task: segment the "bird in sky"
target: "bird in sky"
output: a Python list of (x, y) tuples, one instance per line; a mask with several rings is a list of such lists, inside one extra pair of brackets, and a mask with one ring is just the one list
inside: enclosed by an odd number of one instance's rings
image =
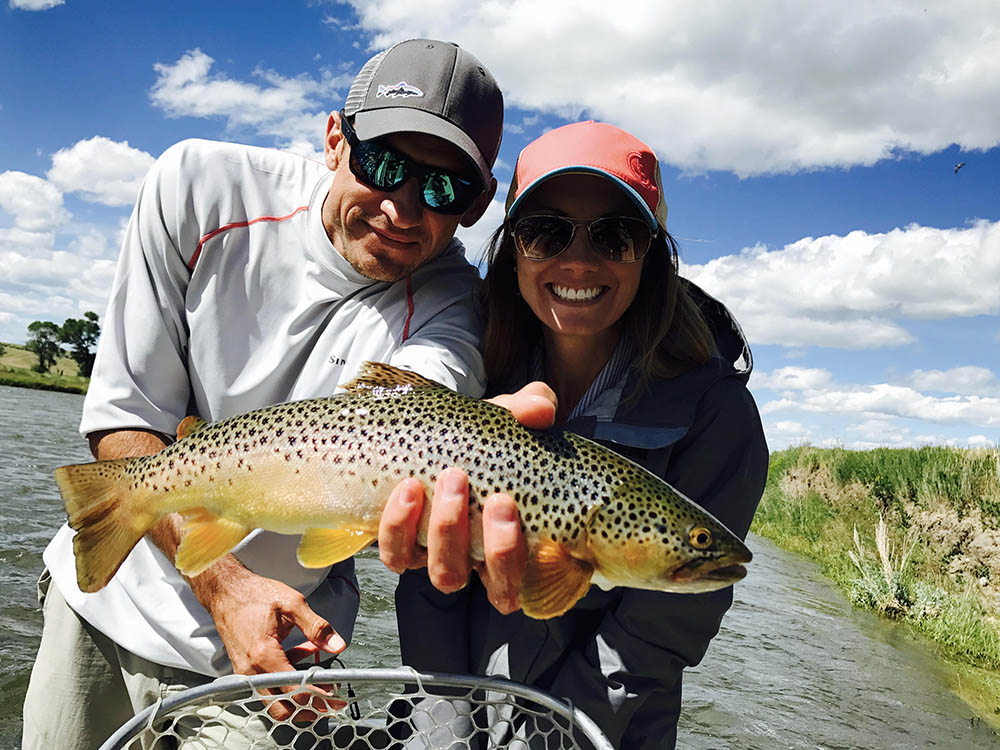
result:
[(958, 162), (954, 167), (954, 173), (957, 174), (960, 169), (967, 164), (964, 162)]

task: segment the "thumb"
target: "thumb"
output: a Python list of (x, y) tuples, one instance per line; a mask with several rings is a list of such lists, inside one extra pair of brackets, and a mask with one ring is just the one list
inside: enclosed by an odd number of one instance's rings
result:
[(346, 643), (343, 639), (326, 620), (314, 612), (305, 602), (291, 612), (295, 623), (303, 633), (308, 640), (323, 650), (333, 654), (338, 654), (346, 648)]
[(517, 420), (526, 427), (538, 429), (545, 429), (553, 425), (557, 404), (557, 398), (551, 388), (541, 381), (536, 381), (526, 385), (514, 394), (501, 394), (486, 400), (512, 411)]

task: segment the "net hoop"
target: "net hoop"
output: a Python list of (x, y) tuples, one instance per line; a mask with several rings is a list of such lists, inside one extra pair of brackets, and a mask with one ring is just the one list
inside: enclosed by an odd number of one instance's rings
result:
[[(267, 689), (292, 687), (297, 692), (315, 692), (311, 686), (338, 684), (359, 688), (359, 693), (381, 690), (388, 700), (362, 713), (356, 709), (366, 698), (351, 699), (349, 707), (330, 715), (337, 729), (357, 727), (370, 731), (385, 726), (385, 713), (390, 702), (406, 702), (412, 709), (425, 701), (471, 706), (473, 710), (503, 706), (507, 716), (501, 721), (512, 726), (530, 724), (527, 736), (518, 735), (508, 743), (493, 744), (487, 739), (482, 740), (489, 748), (526, 747), (537, 734), (546, 737), (546, 745), (569, 750), (616, 750), (592, 719), (573, 705), (535, 688), (501, 678), (418, 671), (407, 667), (368, 669), (325, 669), (314, 667), (308, 670), (256, 675), (229, 675), (204, 685), (185, 690), (144, 709), (124, 724), (100, 746), (100, 750), (132, 750), (156, 745), (158, 739), (169, 735), (162, 728), (177, 717), (189, 716), (206, 707), (223, 707), (230, 703), (246, 706), (250, 700), (263, 705), (255, 714), (266, 716)], [(296, 725), (294, 743), (311, 729)], [(363, 736), (359, 734), (356, 747), (380, 747), (376, 744), (363, 745)], [(402, 685), (405, 689), (385, 692), (388, 685)], [(297, 747), (293, 744), (275, 744), (274, 747)], [(455, 736), (451, 741), (461, 742), (464, 738)], [(220, 747), (224, 745), (207, 743), (207, 747)], [(432, 731), (440, 731), (441, 725), (435, 724)], [(252, 742), (251, 747), (266, 747)], [(411, 747), (412, 738), (404, 746)], [(424, 726), (419, 732), (430, 731)]]

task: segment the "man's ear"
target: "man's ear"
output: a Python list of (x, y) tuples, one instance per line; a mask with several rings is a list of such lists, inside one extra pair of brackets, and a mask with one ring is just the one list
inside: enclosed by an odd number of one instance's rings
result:
[(338, 166), (344, 150), (346, 141), (343, 135), (340, 124), (340, 113), (336, 111), (332, 111), (329, 116), (326, 129), (326, 134), (324, 142), (324, 148), (325, 162), (327, 166), (331, 171), (335, 171)]
[(462, 217), (460, 221), (461, 226), (466, 227), (470, 227), (476, 223), (482, 216), (489, 206), (496, 192), (497, 186), (497, 182), (495, 178), (491, 177), (491, 181), (489, 189), (480, 194), (476, 200), (468, 210)]

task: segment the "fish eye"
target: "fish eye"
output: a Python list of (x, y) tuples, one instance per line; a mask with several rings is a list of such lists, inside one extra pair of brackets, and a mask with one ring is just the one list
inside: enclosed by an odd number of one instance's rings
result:
[(712, 543), (712, 535), (710, 531), (703, 527), (694, 527), (689, 533), (689, 542), (694, 549), (703, 550), (709, 548)]

